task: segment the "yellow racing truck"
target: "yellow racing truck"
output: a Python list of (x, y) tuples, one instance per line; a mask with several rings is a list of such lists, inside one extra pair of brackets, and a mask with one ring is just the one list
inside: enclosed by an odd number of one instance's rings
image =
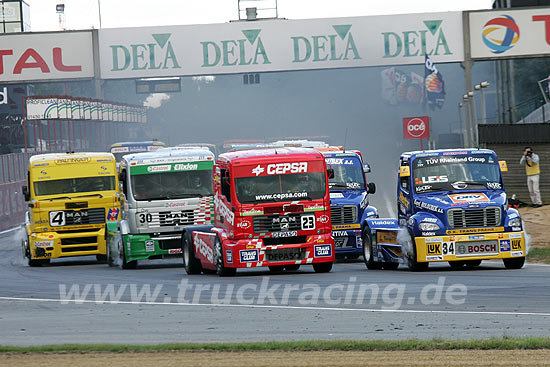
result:
[(120, 214), (120, 195), (115, 158), (111, 153), (58, 153), (37, 155), (30, 158), (27, 175), (27, 184), (22, 190), (29, 207), (24, 224), (26, 232), (22, 240), (23, 254), (28, 260), (29, 266), (39, 266), (49, 263), (51, 259), (55, 258), (90, 255), (95, 255), (98, 261), (106, 261), (106, 221), (118, 221)]

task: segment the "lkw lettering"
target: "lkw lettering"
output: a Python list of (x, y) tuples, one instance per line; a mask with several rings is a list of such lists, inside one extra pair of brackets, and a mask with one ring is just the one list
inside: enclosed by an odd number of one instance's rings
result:
[[(382, 32), (384, 47), (384, 58), (392, 58), (400, 56), (405, 57), (411, 57), (429, 55), (451, 55), (452, 53), (450, 49), (441, 26), (442, 20), (427, 20), (423, 22), (428, 30), (414, 30), (404, 31), (400, 34), (393, 32)], [(432, 46), (435, 42), (435, 46), (430, 47), (430, 43)]]
[[(41, 70), (42, 73), (50, 73), (50, 67), (44, 58), (39, 53), (39, 52), (32, 48), (27, 48), (19, 57), (12, 72), (14, 74), (21, 74), (24, 69), (33, 69), (37, 68)], [(68, 66), (63, 63), (62, 54), (62, 49), (58, 47), (54, 47), (52, 50), (53, 62), (53, 66), (57, 71), (66, 72), (73, 72), (82, 71), (82, 66), (78, 65)], [(4, 73), (4, 57), (13, 55), (14, 50), (0, 50), (0, 75)]]
[(269, 164), (267, 167), (267, 174), (271, 175), (274, 174), (299, 173), (307, 173), (307, 166), (308, 166), (307, 162), (296, 162), (294, 163), (289, 163)]
[(493, 252), (497, 252), (497, 246), (494, 244), (487, 244), (485, 245), (468, 245), (468, 252), (470, 253), (474, 253)]
[(441, 254), (441, 244), (439, 243), (434, 243), (432, 244), (428, 244), (427, 247), (427, 253), (431, 255), (434, 254)]
[(175, 52), (169, 39), (171, 35), (170, 33), (163, 34), (151, 34), (156, 42), (144, 44), (135, 44), (127, 46), (121, 45), (113, 45), (109, 46), (112, 52), (112, 67), (111, 71), (120, 71), (128, 69), (131, 64), (131, 70), (144, 70), (173, 69), (180, 68)]
[(217, 43), (213, 41), (209, 41), (201, 42), (203, 53), (203, 62), (202, 67), (211, 67), (218, 66), (221, 62), (221, 66), (228, 66), (258, 64), (271, 64), (260, 35), (261, 29), (255, 29), (253, 30), (243, 30), (244, 39), (232, 40), (224, 40)]
[(302, 36), (291, 37), (293, 42), (294, 56), (293, 63), (299, 63), (309, 61), (317, 62), (328, 61), (334, 61), (354, 59), (354, 60), (361, 59), (356, 46), (351, 32), (349, 32), (351, 25), (334, 25), (333, 27), (337, 34), (323, 35), (314, 35), (309, 38)]

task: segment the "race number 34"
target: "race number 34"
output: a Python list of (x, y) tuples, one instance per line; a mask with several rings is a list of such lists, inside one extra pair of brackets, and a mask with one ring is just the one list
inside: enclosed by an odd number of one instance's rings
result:
[(55, 226), (64, 226), (66, 223), (65, 212), (63, 211), (51, 211), (49, 214), (50, 224), (52, 227)]
[(307, 215), (301, 216), (301, 229), (304, 230), (310, 230), (315, 229), (315, 215), (313, 214), (311, 215)]

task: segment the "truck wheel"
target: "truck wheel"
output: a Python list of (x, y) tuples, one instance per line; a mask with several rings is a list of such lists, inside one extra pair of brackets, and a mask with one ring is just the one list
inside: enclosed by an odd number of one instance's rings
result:
[(465, 264), (465, 262), (463, 261), (449, 261), (449, 265), (454, 269), (458, 269), (462, 268)]
[(286, 266), (280, 265), (271, 265), (273, 266), (268, 266), (268, 267), (271, 272), (278, 273), (283, 271), (285, 267)]
[(409, 229), (409, 236), (407, 246), (408, 249), (411, 249), (411, 253), (407, 254), (407, 262), (409, 270), (414, 272), (425, 271), (429, 268), (429, 262), (417, 262), (417, 254), (416, 247), (413, 235)]
[(299, 264), (294, 264), (296, 265), (288, 265), (284, 266), (285, 270), (288, 271), (295, 271), (299, 270), (300, 266)]
[(469, 267), (475, 267), (479, 266), (482, 262), (482, 260), (466, 260), (465, 263), (466, 266)]
[(123, 240), (119, 237), (120, 235), (118, 232), (115, 238), (111, 238), (111, 236), (108, 236), (106, 240), (107, 252), (107, 262), (110, 267), (112, 267), (116, 265), (115, 256), (117, 251), (113, 251), (114, 247), (113, 248), (114, 244), (111, 242), (115, 242), (118, 249), (118, 243), (122, 241)]
[(196, 258), (194, 252), (194, 248), (190, 234), (186, 230), (182, 237), (182, 242), (183, 262), (186, 273), (192, 275), (199, 274), (203, 271), (202, 266), (200, 260)]
[(504, 264), (506, 269), (518, 269), (522, 268), (525, 262), (525, 257), (519, 257), (517, 258), (507, 258), (503, 259)]
[(330, 272), (332, 268), (333, 264), (332, 262), (325, 262), (323, 263), (313, 263), (313, 268), (316, 273), (323, 273)]
[(126, 260), (125, 247), (124, 242), (122, 239), (119, 244), (119, 252), (121, 260), (121, 265), (122, 269), (136, 269), (137, 265), (137, 260), (129, 261)]
[(224, 257), (221, 242), (217, 235), (216, 237), (214, 247), (214, 251), (216, 268), (216, 272), (220, 277), (229, 276), (234, 276), (236, 273), (236, 268), (231, 268), (225, 267), (224, 262)]
[(382, 263), (374, 261), (372, 243), (370, 236), (370, 231), (368, 227), (364, 227), (362, 234), (363, 252), (363, 256), (366, 267), (370, 270), (378, 270), (382, 269)]

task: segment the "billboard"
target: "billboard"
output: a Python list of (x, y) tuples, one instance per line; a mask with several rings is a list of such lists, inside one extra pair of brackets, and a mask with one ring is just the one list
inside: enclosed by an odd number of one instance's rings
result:
[(429, 117), (424, 116), (422, 117), (409, 117), (403, 119), (404, 135), (404, 139), (422, 139), (430, 137), (429, 132)]
[(0, 69), (0, 81), (19, 81), (87, 78), (94, 77), (92, 35), (91, 31), (83, 32), (59, 32), (26, 34), (2, 35), (2, 52), (0, 58), (2, 65)]
[(550, 7), (539, 7), (532, 9), (518, 10), (506, 9), (495, 11), (473, 12), (469, 13), (471, 54), (472, 59), (489, 58), (506, 58), (516, 56), (529, 56), (550, 54)]
[(464, 60), (462, 12), (433, 13), (301, 20), (265, 20), (219, 24), (151, 27), (106, 29), (98, 29), (101, 79), (227, 74), (234, 73), (357, 67), (384, 65), (422, 64), (426, 55), (430, 56), (434, 62), (459, 62)]

